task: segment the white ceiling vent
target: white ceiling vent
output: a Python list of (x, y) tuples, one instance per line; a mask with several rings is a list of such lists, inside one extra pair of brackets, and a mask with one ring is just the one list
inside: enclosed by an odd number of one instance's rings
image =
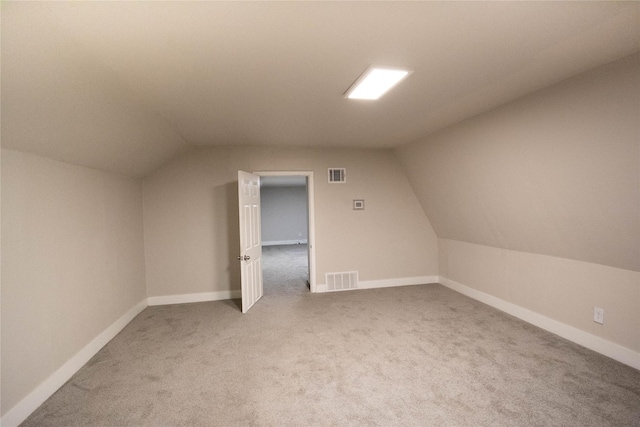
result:
[(346, 169), (344, 168), (329, 168), (328, 171), (328, 182), (331, 183), (345, 183), (346, 181)]

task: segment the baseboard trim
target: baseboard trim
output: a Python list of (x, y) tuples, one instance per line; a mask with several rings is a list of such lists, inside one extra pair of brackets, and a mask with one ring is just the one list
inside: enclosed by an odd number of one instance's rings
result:
[[(439, 283), (439, 276), (419, 276), (415, 277), (410, 277), (391, 279), (387, 279), (363, 281), (359, 281), (357, 289), (347, 289), (336, 291), (330, 291), (332, 292), (353, 291), (361, 289), (367, 289), (382, 288), (403, 286), (407, 286), (428, 284)], [(327, 292), (327, 284), (316, 284), (316, 293), (322, 293)]]
[(270, 241), (264, 241), (260, 244), (263, 246), (290, 245), (305, 244), (307, 244), (307, 240), (305, 239), (302, 239), (298, 240), (292, 240)]
[(439, 283), (439, 276), (420, 276), (416, 277), (411, 277), (392, 279), (361, 281), (358, 282), (358, 289), (367, 289), (380, 288), (404, 286), (418, 285)]
[(517, 305), (477, 290), (444, 277), (440, 276), (440, 283), (451, 289), (488, 305), (573, 342), (634, 368), (640, 370), (640, 353), (634, 351), (615, 343), (550, 318)]
[(147, 299), (149, 307), (150, 306), (177, 304), (201, 302), (235, 299), (241, 298), (241, 290), (234, 290), (232, 291), (223, 291), (187, 294), (173, 295), (150, 297)]
[(147, 307), (147, 300), (145, 299), (136, 305), (101, 333), (31, 392), (3, 416), (0, 421), (0, 425), (7, 427), (17, 426), (21, 423), (33, 412), (62, 386), (100, 350), (126, 326), (141, 312)]

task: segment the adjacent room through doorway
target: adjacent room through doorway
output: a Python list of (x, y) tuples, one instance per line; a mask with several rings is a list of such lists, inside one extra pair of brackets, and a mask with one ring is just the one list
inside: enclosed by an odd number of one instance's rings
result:
[(261, 176), (261, 203), (262, 266), (263, 276), (264, 295), (305, 292), (309, 292), (309, 225), (308, 186), (306, 176), (289, 175), (285, 176)]

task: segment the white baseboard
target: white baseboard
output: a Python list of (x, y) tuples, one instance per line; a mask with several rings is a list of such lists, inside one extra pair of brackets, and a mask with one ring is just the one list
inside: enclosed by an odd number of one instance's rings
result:
[(440, 283), (451, 289), (495, 308), (566, 339), (587, 348), (634, 368), (640, 370), (640, 353), (576, 328), (537, 313), (517, 305), (477, 290), (444, 277), (440, 276)]
[[(357, 289), (351, 289), (339, 290), (342, 291), (350, 291), (362, 289), (367, 289), (393, 287), (439, 283), (439, 276), (418, 276), (416, 277), (410, 277), (391, 279), (387, 279), (363, 281), (359, 281)], [(322, 293), (327, 292), (327, 284), (316, 284), (316, 293)]]
[(361, 281), (358, 282), (358, 289), (365, 289), (380, 288), (404, 286), (439, 283), (439, 276), (419, 276), (417, 277), (411, 277), (392, 279)]
[(232, 291), (224, 291), (212, 292), (198, 293), (162, 296), (150, 297), (147, 300), (149, 306), (176, 304), (213, 301), (241, 298), (241, 290), (234, 290)]
[(260, 244), (263, 246), (290, 245), (305, 244), (307, 244), (307, 240), (305, 239), (301, 239), (297, 240), (291, 240), (269, 241), (264, 241)]
[(143, 310), (148, 306), (146, 298), (131, 309), (83, 348), (61, 367), (51, 375), (23, 399), (4, 415), (0, 421), (0, 425), (7, 427), (19, 425), (34, 411), (61, 387), (103, 347), (112, 339)]

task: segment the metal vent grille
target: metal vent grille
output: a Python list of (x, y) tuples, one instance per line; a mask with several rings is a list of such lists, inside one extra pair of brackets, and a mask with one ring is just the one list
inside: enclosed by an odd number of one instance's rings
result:
[(344, 168), (329, 168), (328, 171), (328, 182), (331, 183), (345, 183), (346, 181), (346, 169)]
[(357, 289), (358, 285), (358, 271), (351, 271), (353, 272), (325, 273), (326, 279), (327, 291), (336, 291), (352, 289)]

